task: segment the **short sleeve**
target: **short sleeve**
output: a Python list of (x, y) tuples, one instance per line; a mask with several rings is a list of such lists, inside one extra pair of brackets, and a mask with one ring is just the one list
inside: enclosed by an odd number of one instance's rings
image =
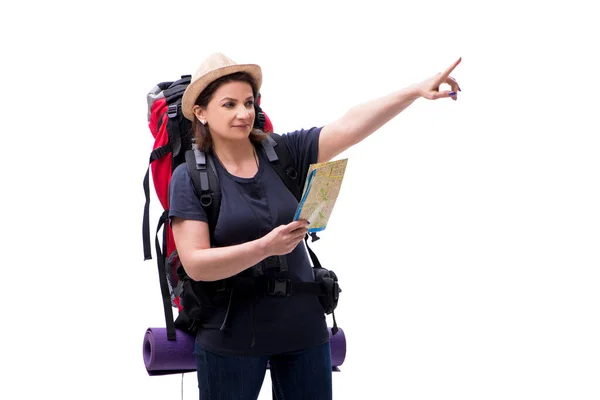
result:
[(184, 219), (198, 220), (208, 222), (206, 213), (200, 202), (194, 190), (193, 184), (187, 168), (187, 164), (181, 164), (173, 171), (169, 187), (169, 218), (176, 217)]
[(319, 150), (319, 138), (322, 127), (314, 127), (306, 130), (304, 129), (282, 134), (282, 136), (290, 151), (293, 160), (294, 160), (297, 171), (303, 176), (307, 174), (310, 164), (317, 163)]

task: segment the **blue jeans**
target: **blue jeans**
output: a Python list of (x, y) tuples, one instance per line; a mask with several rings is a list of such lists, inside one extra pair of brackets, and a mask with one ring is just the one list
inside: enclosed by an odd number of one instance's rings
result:
[(330, 342), (319, 346), (292, 352), (269, 356), (224, 356), (210, 352), (196, 346), (196, 359), (199, 393), (200, 400), (256, 400), (262, 387), (269, 361), (269, 366), (274, 394), (277, 400), (332, 400), (332, 372)]

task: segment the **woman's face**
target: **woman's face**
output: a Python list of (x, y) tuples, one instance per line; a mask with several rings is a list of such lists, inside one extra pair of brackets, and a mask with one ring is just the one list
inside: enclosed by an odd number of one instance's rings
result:
[(202, 119), (206, 120), (211, 134), (213, 138), (218, 137), (227, 140), (236, 140), (247, 138), (252, 131), (255, 117), (254, 98), (252, 88), (250, 84), (246, 82), (235, 81), (225, 83), (218, 88), (213, 95), (205, 110), (199, 110)]

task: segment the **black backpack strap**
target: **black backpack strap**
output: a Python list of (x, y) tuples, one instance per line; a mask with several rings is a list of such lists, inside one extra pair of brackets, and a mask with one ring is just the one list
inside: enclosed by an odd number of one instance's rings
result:
[(304, 239), (311, 259), (313, 264), (313, 267), (321, 269), (322, 267), (316, 255), (313, 251), (308, 245), (308, 234)]
[(180, 79), (172, 83), (164, 92), (165, 99), (168, 106), (168, 124), (169, 142), (172, 147), (173, 158), (177, 158), (179, 156), (182, 146), (182, 138), (190, 133), (186, 132), (181, 132), (182, 119), (184, 118), (181, 109), (182, 95), (189, 84), (191, 79), (191, 75), (183, 75)]
[[(304, 183), (303, 180), (299, 175), (294, 165), (290, 152), (281, 135), (272, 133), (261, 142), (264, 150), (267, 157), (282, 180), (299, 202), (300, 202)], [(310, 248), (305, 238), (306, 244), (310, 254), (314, 266), (320, 268), (320, 264), (314, 253)], [(311, 232), (310, 236), (313, 242), (320, 239), (315, 232)]]
[[(300, 177), (293, 163), (290, 152), (281, 135), (273, 133), (261, 142), (266, 155), (276, 171), (285, 184), (299, 202), (301, 200), (302, 192), (304, 184), (303, 177)], [(319, 240), (316, 232), (310, 232), (312, 242)], [(311, 257), (316, 258), (311, 250)]]
[(191, 150), (186, 151), (185, 155), (188, 171), (192, 180), (196, 194), (199, 198), (202, 205), (207, 212), (211, 241), (219, 214), (221, 198), (221, 194), (219, 181), (212, 157), (210, 153), (206, 153), (199, 150), (195, 147)]
[(149, 160), (149, 164), (143, 180), (143, 185), (145, 196), (145, 201), (143, 217), (143, 224), (142, 231), (144, 255), (144, 260), (148, 260), (152, 258), (151, 252), (150, 235), (149, 215), (150, 197), (150, 165), (155, 161), (165, 156), (171, 152), (172, 148), (170, 144), (166, 144), (152, 151)]
[(264, 130), (266, 119), (265, 114), (260, 106), (259, 106), (261, 95), (259, 92), (257, 96), (257, 101), (254, 102), (255, 115), (254, 128), (261, 129), (259, 130)]
[(166, 234), (167, 230), (163, 228), (163, 234), (162, 241), (164, 249), (161, 249), (161, 245), (158, 239), (158, 233), (165, 223), (167, 223), (168, 217), (168, 210), (165, 210), (161, 216), (156, 231), (155, 241), (160, 287), (162, 296), (168, 340), (175, 340), (176, 336), (176, 332), (174, 322), (172, 306), (171, 301), (171, 297), (167, 280), (166, 267), (166, 260), (167, 256), (166, 251), (167, 236)]
[(265, 138), (261, 143), (267, 157), (272, 164), (277, 173), (291, 192), (299, 201), (302, 194), (302, 183), (298, 173), (294, 165), (291, 155), (287, 146), (280, 135), (273, 133)]

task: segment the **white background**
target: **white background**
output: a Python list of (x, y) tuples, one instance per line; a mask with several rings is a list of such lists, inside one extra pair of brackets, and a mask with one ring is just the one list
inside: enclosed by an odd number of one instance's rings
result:
[[(371, 0), (353, 3), (338, 1), (267, 2), (199, 1), (89, 2), (33, 1), (1, 6), (2, 207), (4, 212), (0, 377), (2, 399), (179, 399), (181, 376), (148, 377), (144, 368), (141, 344), (146, 327), (165, 326), (155, 259), (143, 262), (141, 232), (144, 197), (142, 183), (153, 141), (146, 122), (146, 94), (156, 83), (192, 73), (207, 54), (220, 50), (239, 62), (258, 62), (264, 69), (263, 107), (279, 132), (326, 124), (360, 102), (394, 91), (444, 69), (460, 55), (464, 60), (453, 74), (463, 89), (458, 102), (420, 100), (365, 141), (340, 156), (349, 158), (347, 174), (331, 223), (314, 247), (324, 265), (338, 273), (344, 293), (335, 317), (347, 334), (348, 350), (342, 372), (333, 375), (336, 399), (600, 399), (600, 273), (599, 104), (597, 91), (599, 22), (590, 2), (468, 2), (464, 1), (392, 2)], [(197, 399), (195, 374), (183, 377), (184, 399)], [(161, 212), (153, 197), (152, 230)], [(271, 398), (267, 378), (261, 398)]]

